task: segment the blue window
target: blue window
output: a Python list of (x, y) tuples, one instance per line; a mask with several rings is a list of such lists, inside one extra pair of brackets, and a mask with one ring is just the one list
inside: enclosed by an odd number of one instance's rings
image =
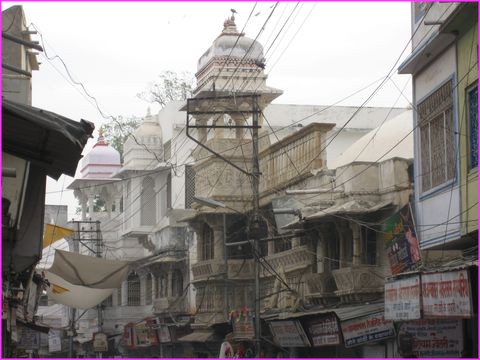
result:
[(469, 161), (470, 168), (474, 168), (478, 167), (478, 86), (476, 85), (475, 87), (468, 90), (467, 93), (468, 118), (469, 122)]

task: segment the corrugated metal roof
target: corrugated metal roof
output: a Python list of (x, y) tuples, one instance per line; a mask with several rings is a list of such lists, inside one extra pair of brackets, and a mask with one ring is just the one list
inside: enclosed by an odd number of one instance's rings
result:
[(384, 310), (384, 302), (377, 302), (379, 303), (366, 304), (362, 304), (351, 306), (332, 308), (313, 309), (301, 312), (295, 313), (281, 313), (269, 315), (264, 317), (265, 320), (269, 321), (291, 319), (307, 316), (324, 314), (331, 313), (335, 313), (339, 318), (342, 321), (359, 317), (379, 312)]
[(2, 98), (2, 150), (8, 153), (33, 162), (46, 169), (48, 175), (55, 179), (59, 178), (61, 174), (74, 175), (84, 147), (94, 128), (93, 123), (83, 120), (77, 122), (52, 112), (8, 100)]

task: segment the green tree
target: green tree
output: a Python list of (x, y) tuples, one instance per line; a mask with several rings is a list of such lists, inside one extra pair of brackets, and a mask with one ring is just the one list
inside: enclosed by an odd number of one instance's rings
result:
[(137, 117), (128, 117), (118, 116), (114, 121), (113, 119), (102, 126), (102, 130), (105, 138), (110, 145), (120, 153), (121, 158), (123, 163), (123, 147), (125, 142), (130, 134), (134, 132), (138, 127), (140, 125), (141, 119)]
[(187, 72), (178, 73), (170, 71), (164, 71), (158, 76), (158, 80), (149, 83), (146, 90), (137, 94), (137, 97), (150, 103), (154, 103), (160, 105), (161, 108), (165, 107), (170, 101), (181, 100), (185, 100), (191, 97), (194, 84), (194, 80), (191, 74)]

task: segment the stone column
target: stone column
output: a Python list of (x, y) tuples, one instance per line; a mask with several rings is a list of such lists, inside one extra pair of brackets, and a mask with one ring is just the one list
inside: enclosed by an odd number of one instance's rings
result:
[(299, 247), (301, 243), (301, 238), (299, 237), (295, 237), (291, 239), (292, 243), (292, 249)]
[(152, 274), (152, 304), (157, 297), (157, 295), (158, 279), (157, 275)]
[(173, 276), (173, 272), (171, 268), (168, 270), (167, 281), (167, 297), (172, 297), (173, 283), (172, 285)]
[[(244, 117), (240, 114), (234, 114), (236, 115), (231, 115), (231, 116), (234, 121), (236, 126), (243, 126), (245, 125), (245, 121)], [(245, 130), (246, 129), (240, 128), (236, 128), (235, 131), (235, 137), (238, 141), (239, 140), (244, 138)]]
[(93, 195), (89, 195), (88, 198), (88, 215), (91, 219), (92, 218), (94, 211), (94, 197)]
[(121, 289), (122, 287), (121, 294), (122, 300), (120, 306), (126, 306), (128, 302), (128, 288), (127, 281), (124, 281), (122, 284)]
[(144, 275), (140, 277), (140, 305), (146, 305), (146, 296), (147, 298), (146, 289), (146, 275)]
[(121, 198), (117, 196), (115, 199), (115, 213), (120, 213), (120, 206)]
[[(217, 126), (221, 126), (225, 125), (224, 117), (223, 113), (222, 115), (216, 115), (216, 117), (214, 119), (214, 125)], [(218, 139), (224, 138), (224, 128), (216, 128), (215, 131), (214, 137)]]
[(269, 256), (273, 255), (275, 252), (275, 250), (274, 241), (268, 241), (267, 244), (267, 251)]
[(82, 216), (82, 220), (86, 220), (87, 218), (87, 203), (86, 201), (82, 201), (81, 204)]
[[(205, 128), (199, 128), (201, 129), (197, 129), (197, 140), (201, 142), (201, 143), (205, 143), (207, 140), (207, 129)], [(196, 125), (207, 125), (208, 120), (209, 118), (208, 116), (196, 115), (195, 117), (196, 121)]]
[(317, 249), (316, 253), (317, 267), (317, 273), (322, 273), (326, 272), (330, 270), (330, 263), (328, 260), (328, 265), (326, 265), (327, 249), (326, 244), (326, 240), (323, 235), (319, 232), (318, 231)]
[(212, 227), (214, 235), (214, 258), (217, 260), (224, 260), (224, 246), (223, 242), (224, 242), (223, 238), (224, 232), (223, 224), (213, 225)]
[(353, 247), (353, 265), (360, 265), (361, 263), (361, 228), (359, 224), (358, 223), (350, 222), (349, 224), (351, 231), (352, 229)]

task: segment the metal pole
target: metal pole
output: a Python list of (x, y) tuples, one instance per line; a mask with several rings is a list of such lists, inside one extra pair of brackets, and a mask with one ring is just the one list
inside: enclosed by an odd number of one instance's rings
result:
[[(253, 153), (252, 176), (253, 198), (253, 220), (252, 224), (253, 228), (254, 242), (254, 259), (258, 256), (259, 252), (259, 178), (260, 174), (259, 163), (258, 128), (258, 114), (257, 110), (256, 97), (252, 95), (252, 105), (253, 109), (252, 120), (252, 135)], [(254, 260), (255, 268), (255, 342), (256, 358), (260, 357), (260, 339), (261, 333), (260, 310), (260, 280), (259, 282), (260, 268), (259, 259)]]
[[(100, 229), (100, 223), (98, 220), (96, 223), (96, 256), (100, 258), (102, 257), (101, 244), (102, 239)], [(102, 305), (98, 303), (97, 307), (98, 329), (99, 332), (102, 332), (103, 322), (103, 318)], [(102, 358), (102, 352), (97, 352), (97, 358)]]
[(224, 254), (224, 264), (225, 268), (224, 275), (224, 298), (225, 318), (228, 323), (229, 302), (228, 297), (228, 266), (227, 245), (227, 236), (226, 219), (226, 215), (227, 214), (223, 213), (223, 232)]

